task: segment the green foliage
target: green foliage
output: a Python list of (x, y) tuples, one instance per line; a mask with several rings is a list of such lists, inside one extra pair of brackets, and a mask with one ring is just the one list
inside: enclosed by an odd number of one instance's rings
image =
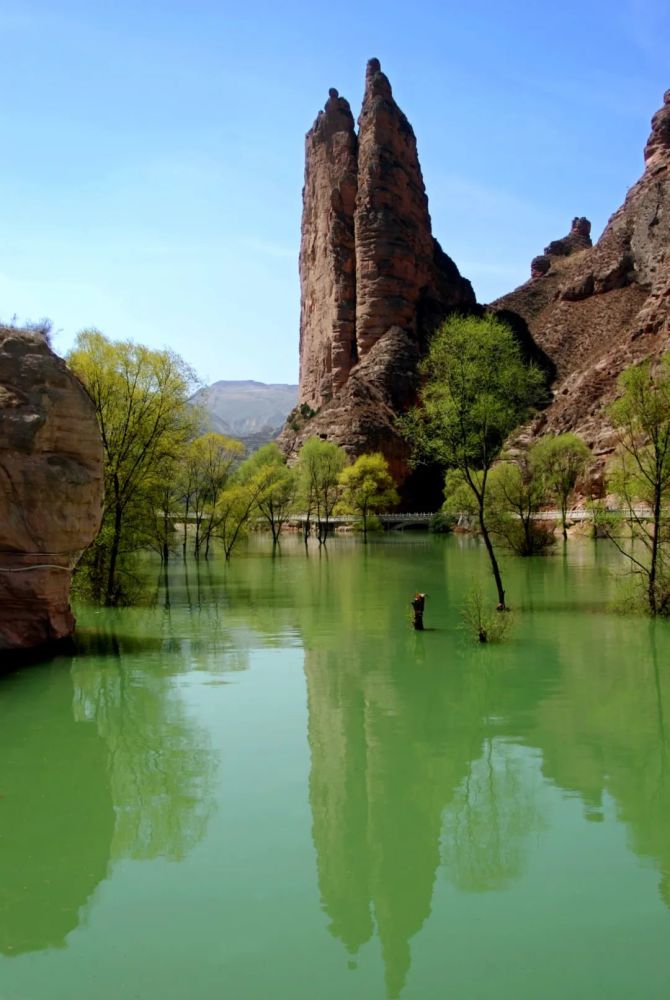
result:
[(334, 443), (323, 440), (317, 437), (311, 437), (305, 441), (299, 453), (297, 467), (299, 498), (304, 510), (307, 515), (306, 536), (309, 530), (309, 524), (312, 517), (316, 518), (319, 543), (325, 542), (335, 507), (339, 500), (341, 491), (339, 476), (346, 463), (345, 451)]
[(567, 539), (567, 507), (569, 498), (574, 489), (578, 479), (584, 472), (591, 456), (590, 450), (581, 438), (571, 432), (552, 436), (547, 435), (534, 444), (529, 453), (529, 460), (543, 480), (546, 494), (558, 503), (561, 514), (563, 536)]
[(517, 461), (503, 461), (494, 466), (490, 474), (487, 501), (487, 513), (492, 532), (498, 535), (515, 554), (522, 556), (531, 556), (543, 553), (556, 542), (552, 524), (536, 519), (544, 497), (544, 483), (536, 468), (527, 456), (520, 456)]
[(455, 316), (446, 321), (433, 339), (427, 356), (420, 366), (425, 381), (421, 394), (421, 406), (401, 422), (419, 457), (437, 461), (446, 467), (457, 467), (467, 476), (473, 470), (488, 470), (497, 457), (506, 438), (529, 414), (530, 407), (546, 399), (545, 376), (535, 365), (525, 363), (512, 330), (492, 315), (483, 317)]
[(546, 399), (545, 375), (534, 365), (525, 363), (518, 344), (511, 330), (494, 316), (454, 316), (448, 319), (432, 340), (428, 354), (420, 366), (424, 382), (421, 394), (421, 404), (400, 421), (402, 431), (414, 448), (415, 461), (430, 460), (456, 470), (473, 495), (480, 527), (496, 584), (499, 604), (505, 606), (505, 595), (499, 568), (486, 523), (486, 493), (489, 472), (509, 434), (530, 415), (531, 407)]
[(270, 526), (274, 543), (278, 542), (282, 528), (294, 507), (297, 489), (297, 473), (287, 466), (285, 457), (276, 443), (272, 442), (261, 447), (250, 456), (240, 470), (240, 478), (248, 482), (259, 475), (264, 476), (264, 488), (258, 500), (258, 511)]
[[(477, 496), (461, 470), (453, 467), (446, 472), (444, 491), (445, 500), (441, 510), (445, 515), (456, 519), (464, 514), (469, 518), (477, 518), (478, 508)], [(473, 470), (471, 477), (480, 492), (482, 488), (482, 474)]]
[(179, 356), (170, 351), (153, 351), (129, 341), (112, 342), (96, 330), (81, 332), (67, 359), (70, 366), (81, 380), (93, 400), (101, 431), (104, 453), (105, 504), (101, 533), (83, 561), (83, 569), (90, 577), (90, 591), (95, 598), (109, 604), (123, 602), (130, 580), (127, 557), (155, 540), (155, 504), (172, 480), (174, 464), (195, 428), (187, 402), (195, 382), (194, 373)]
[(360, 515), (363, 534), (366, 541), (371, 516), (398, 503), (399, 497), (386, 460), (380, 452), (359, 456), (353, 464), (343, 469), (339, 475), (339, 483), (342, 489), (342, 498), (339, 505), (343, 511)]
[(617, 451), (609, 467), (609, 488), (619, 496), (626, 512), (626, 530), (622, 530), (622, 520), (601, 518), (601, 528), (627, 558), (632, 572), (639, 577), (645, 592), (648, 609), (651, 614), (670, 615), (670, 521), (667, 510), (670, 503), (670, 353), (656, 363), (648, 360), (624, 370), (619, 379), (621, 395), (609, 408), (609, 414), (618, 436)]
[(465, 629), (480, 643), (493, 643), (502, 641), (509, 632), (513, 622), (510, 612), (505, 610), (492, 610), (484, 600), (482, 591), (479, 586), (474, 586), (467, 594), (461, 609), (461, 617)]
[(444, 510), (440, 510), (431, 516), (429, 524), (429, 532), (436, 534), (446, 534), (451, 532), (457, 523), (457, 518)]
[(183, 553), (186, 554), (188, 527), (192, 518), (194, 527), (194, 555), (199, 557), (203, 544), (207, 557), (215, 525), (215, 507), (218, 496), (229, 480), (234, 467), (244, 455), (244, 447), (239, 441), (218, 433), (208, 432), (188, 442), (182, 451), (176, 472), (175, 484), (183, 514)]

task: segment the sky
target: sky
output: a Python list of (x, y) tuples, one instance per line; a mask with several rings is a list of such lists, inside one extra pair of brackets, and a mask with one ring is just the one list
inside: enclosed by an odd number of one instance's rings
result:
[(0, 0), (0, 126), (0, 200), (4, 222), (0, 244), (0, 320), (53, 320), (55, 350), (65, 354), (81, 329), (95, 327), (114, 340), (127, 339), (180, 353), (205, 384), (224, 378), (296, 383), (298, 374), (299, 298), (298, 260), (305, 135), (334, 85), (359, 114), (367, 58), (378, 57), (416, 134), (435, 235), (485, 303), (527, 280), (530, 261), (551, 240), (567, 234), (573, 215), (590, 217), (596, 238), (641, 173), (650, 120), (669, 85), (670, 4), (665, 0), (563, 0), (559, 3), (494, 0), (392, 2), (236, 2), (205, 0)]

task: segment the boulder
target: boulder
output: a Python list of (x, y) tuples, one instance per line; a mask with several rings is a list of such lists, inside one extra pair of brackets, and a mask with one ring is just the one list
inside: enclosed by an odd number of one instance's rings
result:
[(103, 466), (102, 445), (93, 404), (81, 384), (52, 351), (42, 333), (0, 327), (0, 652), (30, 650), (70, 636), (75, 625), (69, 602), (71, 572), (82, 552), (95, 538), (101, 521), (103, 490)]

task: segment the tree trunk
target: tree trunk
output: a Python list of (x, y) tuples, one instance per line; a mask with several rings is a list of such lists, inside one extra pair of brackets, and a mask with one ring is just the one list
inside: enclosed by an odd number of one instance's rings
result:
[(657, 614), (657, 601), (656, 586), (659, 540), (661, 521), (661, 492), (659, 488), (655, 489), (652, 535), (652, 542), (649, 574), (648, 581), (648, 600), (650, 611), (653, 617)]
[(120, 545), (122, 521), (122, 510), (118, 499), (115, 504), (114, 530), (110, 550), (110, 555), (108, 571), (105, 603), (109, 605), (113, 603), (112, 597), (115, 589), (115, 583), (116, 567)]
[(182, 545), (183, 558), (185, 561), (187, 553), (187, 532), (189, 509), (190, 505), (188, 499), (187, 499), (185, 503), (184, 519), (183, 530), (183, 547)]
[(506, 610), (505, 599), (505, 593), (498, 564), (485, 521), (483, 501), (479, 500), (479, 522), (480, 528), (489, 557), (498, 595), (498, 610)]

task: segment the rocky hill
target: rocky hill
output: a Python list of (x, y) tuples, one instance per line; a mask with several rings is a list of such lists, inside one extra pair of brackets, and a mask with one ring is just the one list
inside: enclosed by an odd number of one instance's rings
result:
[(241, 440), (250, 448), (254, 448), (275, 438), (284, 424), (288, 414), (296, 405), (298, 394), (298, 386), (283, 384), (269, 384), (253, 381), (219, 381), (198, 391), (191, 399), (192, 404), (202, 407), (205, 411), (210, 429)]
[[(299, 409), (292, 413), (279, 439), (290, 458), (311, 434), (339, 443), (353, 456), (377, 448), (385, 454), (408, 503), (439, 501), (439, 485), (428, 498), (428, 481), (414, 482), (408, 468), (408, 448), (395, 432), (395, 418), (417, 399), (417, 364), (436, 325), (452, 310), (481, 312), (470, 285), (432, 236), (428, 206), (412, 128), (393, 98), (389, 82), (375, 58), (368, 63), (364, 99), (356, 133), (349, 104), (334, 88), (307, 136), (300, 261), (301, 296)], [(614, 441), (604, 407), (615, 396), (617, 375), (633, 361), (670, 350), (670, 90), (655, 117), (644, 154), (645, 171), (594, 247), (587, 218), (576, 217), (567, 236), (552, 242), (531, 262), (531, 280), (488, 307), (509, 321), (525, 351), (541, 358), (554, 379), (552, 402), (525, 431), (526, 438), (547, 431), (575, 430), (590, 444), (601, 466)]]
[(651, 133), (644, 151), (645, 170), (641, 178), (629, 191), (621, 208), (611, 218), (596, 246), (591, 246), (589, 221), (575, 218), (569, 236), (549, 244), (542, 255), (532, 261), (530, 280), (490, 306), (529, 333), (554, 362), (557, 371), (552, 403), (534, 422), (529, 433), (574, 431), (583, 436), (601, 462), (613, 447), (613, 437), (604, 408), (615, 395), (617, 375), (632, 362), (670, 350), (670, 90), (665, 93), (663, 108), (653, 116)]

